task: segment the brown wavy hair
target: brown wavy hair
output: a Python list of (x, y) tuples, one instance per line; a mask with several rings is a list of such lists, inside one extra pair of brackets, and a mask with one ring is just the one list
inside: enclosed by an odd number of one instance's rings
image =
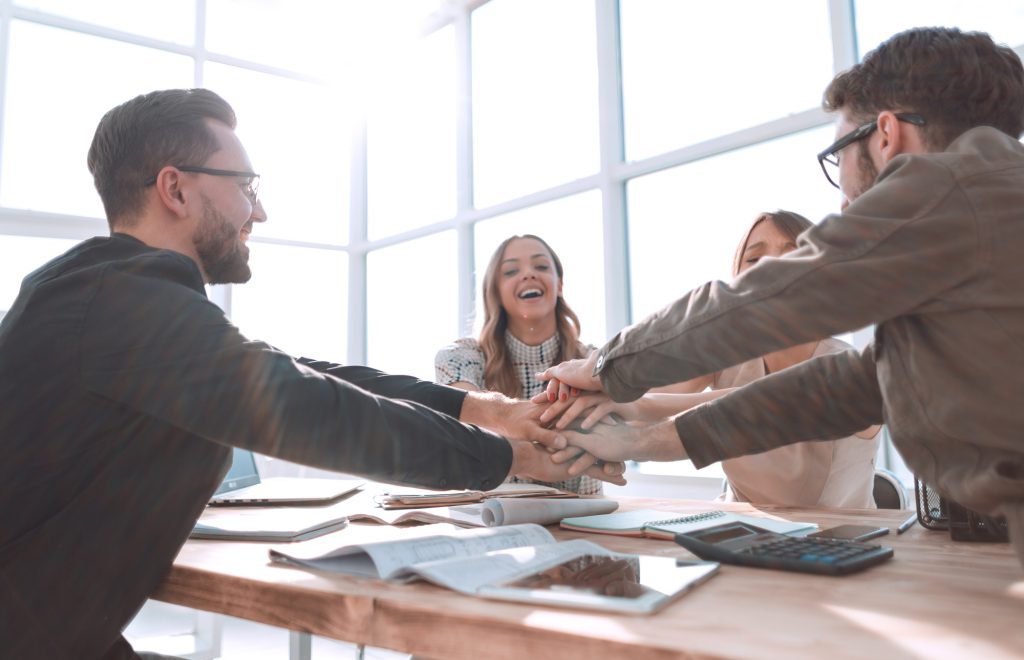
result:
[(825, 91), (822, 106), (829, 112), (844, 110), (854, 122), (867, 122), (886, 110), (918, 113), (926, 120), (921, 135), (932, 150), (944, 150), (960, 134), (975, 126), (991, 126), (1017, 139), (1024, 129), (1024, 67), (1013, 49), (995, 44), (988, 34), (980, 32), (963, 32), (955, 28), (929, 27), (911, 29), (895, 35), (864, 56), (861, 62), (836, 76)]
[(164, 166), (200, 165), (221, 147), (205, 120), (210, 119), (218, 121), (233, 129), (236, 125), (235, 113), (229, 104), (214, 92), (204, 89), (169, 89), (138, 96), (108, 111), (99, 122), (88, 153), (87, 164), (104, 206), (110, 228), (131, 226), (144, 205), (146, 179), (157, 175)]
[[(551, 256), (559, 281), (564, 281), (563, 266), (558, 256), (546, 241), (535, 235), (524, 234), (509, 237), (499, 245), (490, 260), (483, 279), (482, 288), (484, 307), (484, 323), (479, 336), (479, 343), (484, 355), (484, 385), (486, 389), (500, 392), (510, 397), (519, 398), (523, 396), (522, 384), (514, 369), (505, 341), (508, 324), (508, 314), (502, 305), (498, 288), (500, 267), (506, 247), (515, 239), (533, 239), (542, 244)], [(554, 364), (567, 360), (586, 356), (586, 351), (579, 339), (580, 325), (579, 318), (559, 293), (555, 309), (557, 333), (560, 339), (559, 352)]]
[(743, 262), (742, 258), (749, 242), (750, 235), (758, 225), (766, 221), (770, 222), (789, 239), (795, 242), (797, 237), (807, 229), (813, 226), (812, 222), (803, 216), (793, 212), (781, 210), (771, 212), (764, 212), (758, 215), (746, 231), (738, 246), (734, 257), (732, 273), (734, 278), (738, 275)]

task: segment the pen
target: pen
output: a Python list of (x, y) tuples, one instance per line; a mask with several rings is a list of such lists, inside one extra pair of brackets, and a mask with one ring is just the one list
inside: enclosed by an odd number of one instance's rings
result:
[(901, 534), (907, 531), (917, 520), (917, 514), (915, 513), (897, 526), (897, 534)]

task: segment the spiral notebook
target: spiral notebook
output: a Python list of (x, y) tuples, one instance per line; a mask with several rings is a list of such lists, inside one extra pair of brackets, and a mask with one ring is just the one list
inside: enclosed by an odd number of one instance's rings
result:
[(562, 528), (579, 531), (625, 536), (657, 538), (671, 540), (678, 534), (731, 522), (742, 522), (781, 534), (802, 535), (817, 528), (818, 524), (807, 522), (795, 522), (773, 517), (756, 517), (721, 511), (709, 511), (692, 514), (683, 514), (654, 510), (638, 510), (626, 512), (568, 518), (563, 519), (560, 524)]

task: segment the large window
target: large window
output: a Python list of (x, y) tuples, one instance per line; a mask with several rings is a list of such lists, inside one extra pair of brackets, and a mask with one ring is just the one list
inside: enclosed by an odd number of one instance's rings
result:
[(246, 336), (264, 341), (290, 354), (343, 363), (347, 361), (347, 298), (348, 260), (345, 251), (318, 249), (263, 243), (251, 243), (250, 264), (253, 274), (251, 280), (243, 286), (233, 287), (231, 300), (232, 318)]
[[(15, 19), (8, 25), (7, 72), (4, 81), (2, 160), (0, 164), (0, 206), (83, 216), (103, 217), (103, 211), (85, 164), (95, 125), (107, 110), (135, 95), (158, 88), (192, 86), (194, 66), (189, 58), (173, 53)], [(98, 73), (116, 71), (117, 76)]]
[(940, 24), (987, 31), (1010, 46), (1024, 45), (1024, 2), (973, 3), (957, 0), (806, 0), (798, 9), (752, 0), (695, 4), (670, 0), (359, 0), (331, 3), (314, 0), (170, 0), (152, 4), (125, 0), (0, 0), (0, 310), (9, 308), (23, 275), (88, 235), (106, 233), (102, 209), (83, 161), (102, 112), (129, 97), (158, 88), (208, 86), (226, 97), (238, 111), (240, 135), (258, 172), (268, 217), (250, 239), (254, 277), (248, 285), (210, 290), (246, 334), (294, 353), (432, 377), (436, 349), (479, 328), (481, 278), (496, 244), (511, 234), (536, 233), (550, 242), (566, 264), (565, 295), (582, 320), (584, 340), (595, 345), (705, 280), (726, 277), (735, 242), (757, 211), (791, 209), (817, 221), (838, 208), (839, 198), (818, 171), (813, 155), (834, 139), (833, 121), (819, 109), (821, 93), (831, 77), (893, 33), (918, 24)]
[(680, 2), (673, 0), (621, 0), (621, 37), (627, 156), (634, 161), (813, 108), (819, 103), (823, 84), (832, 77), (833, 55), (827, 2), (807, 2), (788, 10), (778, 3), (755, 0), (732, 0), (706, 3)]
[(393, 373), (405, 373), (429, 380), (434, 379), (433, 358), (438, 350), (455, 339), (458, 332), (456, 317), (458, 301), (453, 292), (457, 290), (457, 264), (450, 258), (456, 252), (455, 235), (450, 230), (419, 240), (373, 251), (368, 255), (367, 270), (368, 305), (367, 324), (369, 365)]
[(765, 142), (686, 165), (634, 179), (629, 183), (629, 236), (633, 315), (638, 319), (658, 310), (691, 289), (711, 279), (732, 280), (731, 266), (737, 245), (754, 218), (762, 212), (780, 209), (794, 211), (816, 222), (829, 213), (839, 211), (840, 197), (839, 192), (827, 184), (815, 159), (807, 156), (832, 143), (833, 128), (826, 126)]
[(370, 116), (367, 131), (368, 232), (371, 237), (378, 238), (454, 217), (457, 203), (456, 162), (457, 99), (454, 27), (447, 26), (406, 47), (399, 57), (390, 58), (383, 63), (387, 82), (376, 86), (370, 102)]
[(520, 0), (488, 3), (473, 13), (473, 77), (474, 201), (479, 208), (537, 190), (596, 173), (599, 168), (598, 119), (594, 2), (590, 0)]
[(996, 42), (1012, 46), (1024, 45), (1024, 3), (1017, 0), (1002, 2), (971, 2), (967, 0), (904, 0), (896, 3), (883, 0), (855, 0), (856, 32), (859, 53), (861, 57), (890, 36), (907, 29), (920, 26), (940, 26), (957, 27), (965, 31), (975, 30), (988, 32)]

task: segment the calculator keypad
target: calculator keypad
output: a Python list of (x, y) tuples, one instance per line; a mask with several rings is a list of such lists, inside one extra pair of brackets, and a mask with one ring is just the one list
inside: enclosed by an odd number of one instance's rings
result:
[(782, 538), (755, 544), (740, 551), (740, 553), (759, 557), (795, 560), (800, 561), (815, 561), (828, 564), (838, 563), (871, 552), (880, 546), (847, 541), (840, 541), (828, 539), (788, 538)]

